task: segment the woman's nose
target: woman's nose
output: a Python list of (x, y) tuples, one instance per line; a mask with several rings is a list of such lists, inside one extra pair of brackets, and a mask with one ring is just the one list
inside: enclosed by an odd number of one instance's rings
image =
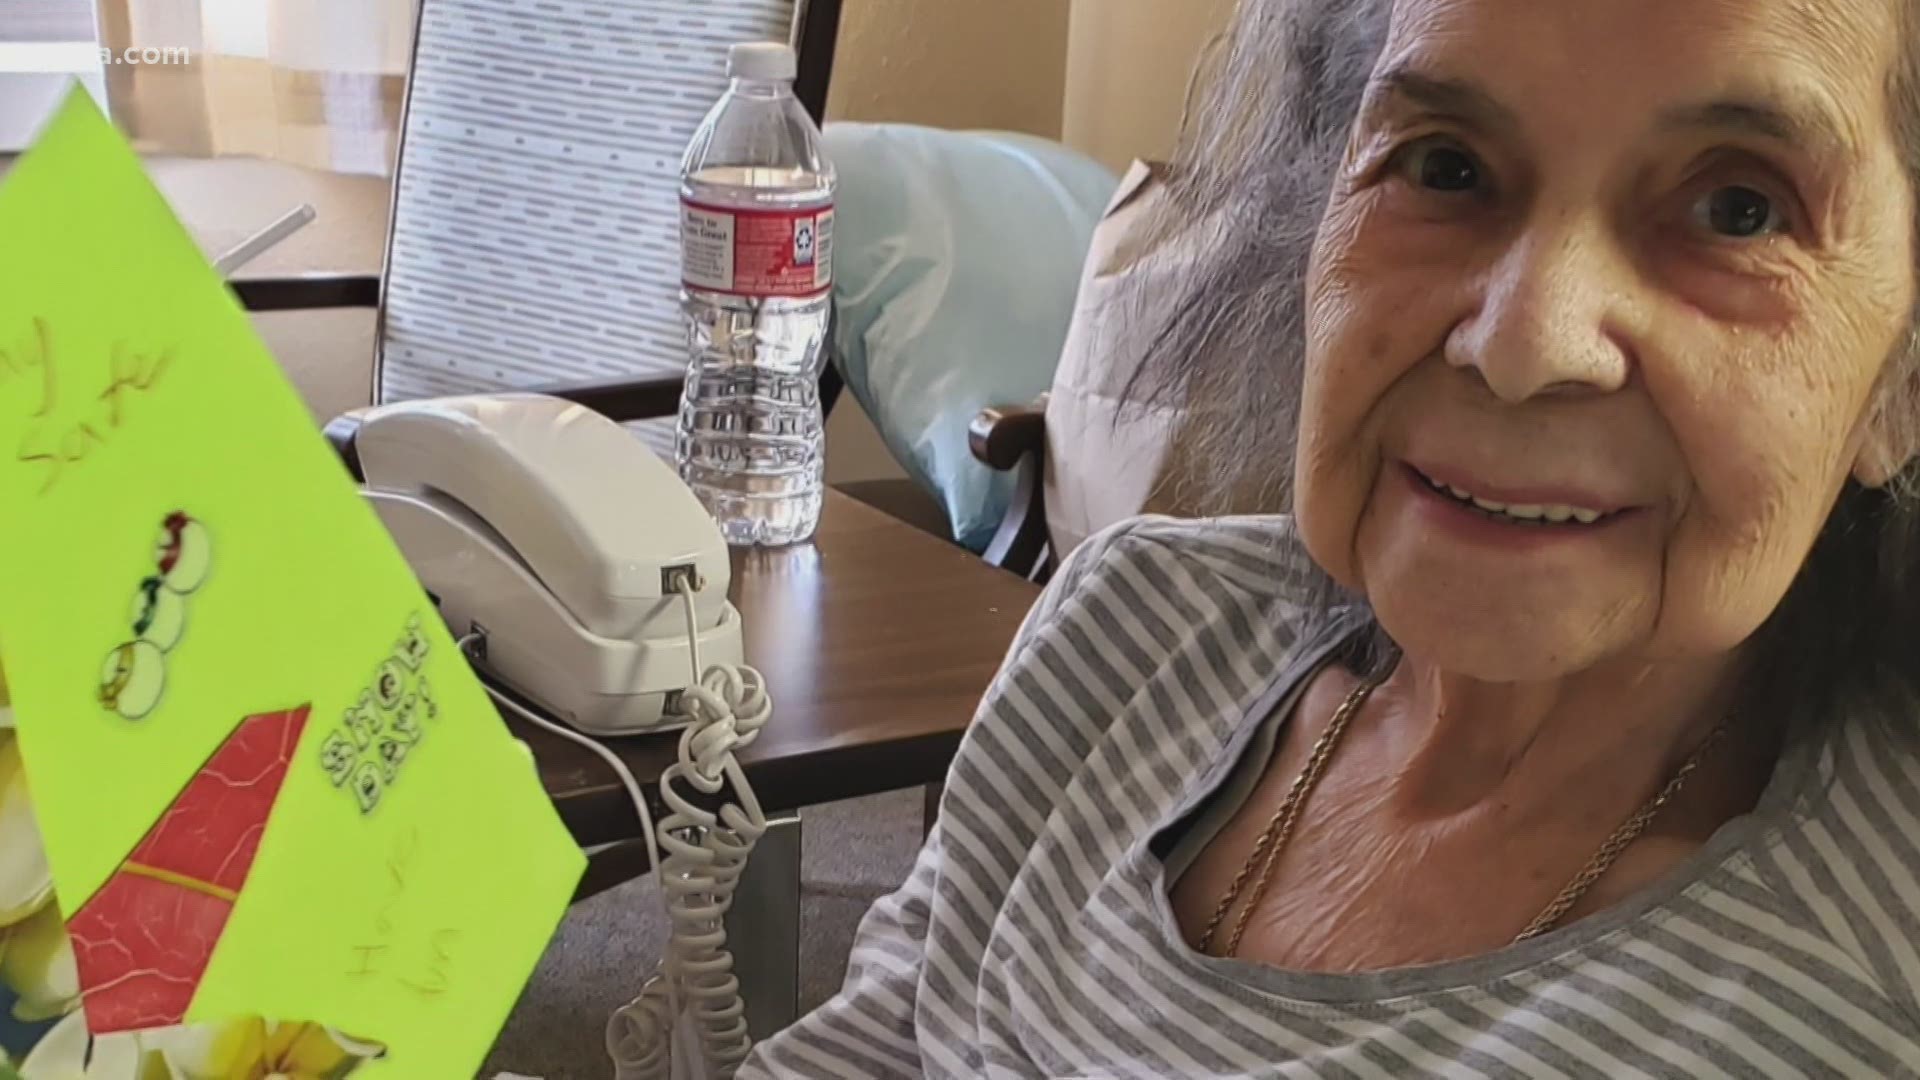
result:
[(1535, 234), (1521, 237), (1502, 257), (1489, 276), (1479, 309), (1453, 330), (1445, 348), (1447, 360), (1456, 367), (1473, 368), (1498, 399), (1515, 404), (1545, 393), (1619, 390), (1629, 379), (1631, 360), (1616, 324), (1617, 309), (1630, 285), (1620, 256), (1605, 245), (1570, 232), (1557, 236)]

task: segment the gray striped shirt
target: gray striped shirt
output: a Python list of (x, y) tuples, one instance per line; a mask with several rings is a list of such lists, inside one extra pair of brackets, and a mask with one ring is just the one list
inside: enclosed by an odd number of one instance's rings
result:
[(1226, 784), (1270, 711), (1355, 623), (1303, 641), (1299, 595), (1309, 565), (1284, 518), (1192, 522), (1146, 519), (1107, 532), (1079, 549), (1031, 614), (956, 758), (935, 830), (906, 886), (874, 907), (861, 925), (842, 994), (757, 1050), (741, 1077), (1411, 1077), (1913, 1077), (1920, 1066), (1920, 707), (1841, 710), (1803, 723), (1755, 812), (1726, 825), (1696, 857), (1636, 900), (1531, 941), (1471, 960), (1375, 974), (1306, 974), (1199, 955), (1182, 942), (1153, 840)]

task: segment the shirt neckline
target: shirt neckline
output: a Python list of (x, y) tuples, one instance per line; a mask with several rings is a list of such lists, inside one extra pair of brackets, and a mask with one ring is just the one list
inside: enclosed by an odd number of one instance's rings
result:
[(1754, 852), (1765, 848), (1794, 817), (1816, 768), (1822, 742), (1810, 735), (1814, 717), (1794, 716), (1781, 758), (1753, 811), (1724, 823), (1699, 850), (1634, 896), (1607, 909), (1534, 938), (1478, 955), (1428, 965), (1348, 973), (1312, 972), (1202, 954), (1188, 946), (1172, 908), (1165, 862), (1154, 853), (1154, 839), (1189, 815), (1234, 774), (1268, 713), (1361, 633), (1371, 632), (1371, 620), (1343, 616), (1279, 671), (1274, 679), (1243, 712), (1239, 729), (1136, 846), (1131, 858), (1142, 860), (1153, 909), (1152, 924), (1164, 948), (1210, 979), (1302, 1003), (1354, 1006), (1417, 1005), (1420, 999), (1534, 974), (1551, 963), (1563, 964), (1625, 932), (1663, 920), (1684, 895), (1731, 873)]

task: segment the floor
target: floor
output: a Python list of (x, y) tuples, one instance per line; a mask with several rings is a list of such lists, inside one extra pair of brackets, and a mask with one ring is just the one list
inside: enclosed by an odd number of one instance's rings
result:
[[(654, 969), (664, 938), (664, 921), (652, 882), (639, 880), (574, 907), (545, 954), (481, 1075), (488, 1078), (503, 1071), (551, 1080), (604, 1080), (613, 1074), (602, 1044), (605, 1022), (611, 1011), (631, 998)], [(905, 880), (921, 841), (922, 793), (917, 789), (813, 808), (804, 811), (802, 980), (801, 1003), (805, 1010), (831, 997), (843, 977), (854, 929), (870, 904)]]

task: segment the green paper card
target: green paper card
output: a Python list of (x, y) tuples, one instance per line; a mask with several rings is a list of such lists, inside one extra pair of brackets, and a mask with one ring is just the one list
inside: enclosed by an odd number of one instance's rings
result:
[(134, 154), (84, 92), (75, 92), (0, 187), (0, 514), (0, 638), (25, 768), (94, 1037), (224, 1021), (231, 1045), (286, 1043), (273, 1053), (364, 1060), (355, 1077), (473, 1077), (565, 909), (585, 863), (540, 787), (530, 755), (510, 736), (409, 569), (228, 292), (146, 177)]

